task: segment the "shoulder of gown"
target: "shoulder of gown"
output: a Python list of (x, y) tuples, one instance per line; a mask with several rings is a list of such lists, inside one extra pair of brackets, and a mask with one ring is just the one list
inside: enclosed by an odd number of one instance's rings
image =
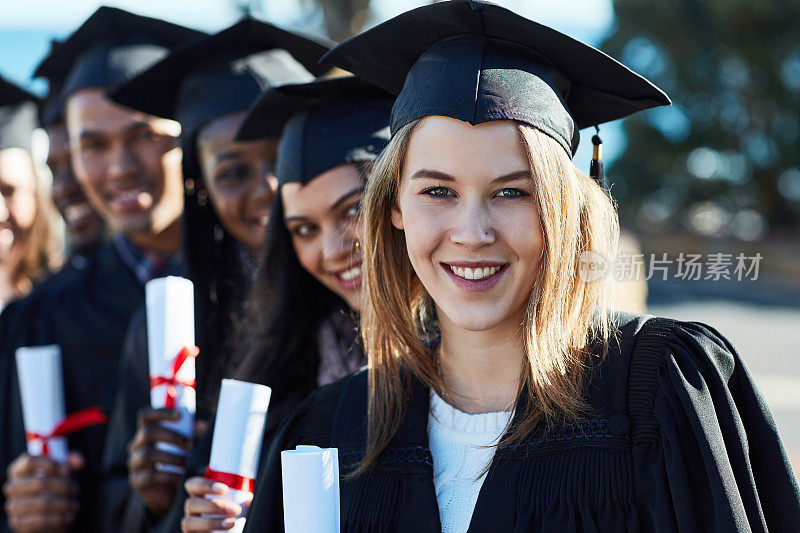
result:
[(628, 385), (628, 409), (631, 421), (634, 468), (640, 511), (655, 523), (676, 522), (677, 529), (713, 531), (754, 530), (796, 531), (800, 522), (800, 492), (770, 411), (741, 357), (727, 339), (711, 326), (695, 322), (684, 322), (652, 317), (638, 333), (631, 358)]

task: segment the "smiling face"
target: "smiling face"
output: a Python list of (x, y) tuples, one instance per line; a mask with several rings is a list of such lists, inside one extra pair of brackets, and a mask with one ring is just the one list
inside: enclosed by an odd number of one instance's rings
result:
[(36, 180), (34, 167), (30, 155), (26, 150), (19, 148), (9, 148), (0, 150), (0, 261), (7, 260), (10, 254), (20, 255), (28, 242), (36, 216)]
[(219, 117), (204, 127), (198, 135), (198, 154), (205, 184), (214, 209), (225, 228), (255, 256), (263, 241), (270, 210), (277, 188), (277, 180), (273, 174), (277, 148), (277, 140), (261, 140), (249, 142), (234, 142), (233, 139), (246, 113), (240, 112)]
[(65, 222), (71, 244), (79, 249), (92, 246), (100, 242), (104, 234), (104, 224), (102, 220), (89, 203), (76, 180), (72, 167), (69, 143), (66, 128), (63, 123), (48, 125), (46, 129), (49, 139), (49, 150), (47, 160), (47, 164), (53, 176), (52, 195), (52, 200)]
[(104, 95), (101, 89), (81, 89), (69, 97), (66, 107), (66, 120), (75, 174), (87, 197), (100, 215), (112, 229), (125, 233), (158, 234), (174, 224), (183, 213), (183, 188), (181, 168), (181, 152), (174, 140), (180, 129), (176, 122), (151, 116), (116, 105)]
[(306, 184), (288, 183), (281, 187), (281, 197), (284, 209), (285, 222), (300, 264), (322, 284), (346, 301), (351, 308), (359, 311), (361, 300), (361, 268), (362, 258), (360, 249), (357, 245), (360, 235), (359, 208), (364, 189), (364, 182), (358, 167), (352, 163), (335, 167), (316, 177)]
[(522, 324), (524, 312), (534, 285), (542, 258), (544, 241), (529, 160), (516, 126), (511, 121), (493, 121), (474, 126), (452, 118), (433, 116), (425, 118), (413, 132), (403, 165), (396, 205), (392, 211), (392, 225), (404, 231), (408, 255), (415, 272), (435, 303), (440, 320), (448, 320), (460, 328), (472, 331), (486, 331), (501, 325)]

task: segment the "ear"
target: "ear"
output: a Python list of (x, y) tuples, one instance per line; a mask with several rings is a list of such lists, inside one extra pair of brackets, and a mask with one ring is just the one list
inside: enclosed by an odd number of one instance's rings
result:
[(402, 213), (396, 201), (391, 208), (391, 215), (392, 225), (397, 229), (402, 231), (404, 228), (403, 222)]

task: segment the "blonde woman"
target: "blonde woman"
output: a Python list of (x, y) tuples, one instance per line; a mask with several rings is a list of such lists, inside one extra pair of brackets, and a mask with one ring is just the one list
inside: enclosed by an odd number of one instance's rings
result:
[(33, 96), (14, 85), (0, 78), (0, 310), (11, 301), (28, 293), (37, 279), (56, 266), (60, 257), (59, 243), (55, 226), (55, 213), (39, 177), (31, 153), (32, 134), (37, 125), (37, 108)]
[(579, 128), (619, 118), (643, 108), (670, 103), (660, 90), (603, 53), (500, 7), (480, 2), (461, 0), (437, 3), (405, 13), (335, 48), (327, 57), (334, 64), (398, 94), (392, 113), (392, 138), (370, 177), (364, 204), (365, 259), (362, 330), (369, 368), (315, 392), (293, 415), (267, 454), (247, 524), (251, 531), (282, 531), (280, 451), (302, 444), (338, 447), (341, 470), (341, 531), (481, 532), (490, 531), (705, 531), (790, 530), (800, 523), (800, 497), (773, 421), (741, 360), (727, 341), (707, 325), (607, 312), (608, 285), (581, 269), (586, 257), (609, 257), (615, 249), (618, 231), (615, 209), (602, 187), (571, 164)]

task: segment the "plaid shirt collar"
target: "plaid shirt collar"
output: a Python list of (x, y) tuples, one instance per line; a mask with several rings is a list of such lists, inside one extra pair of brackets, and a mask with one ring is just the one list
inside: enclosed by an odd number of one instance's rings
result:
[(170, 275), (185, 276), (185, 269), (181, 254), (177, 254), (170, 256), (150, 250), (145, 250), (135, 245), (124, 235), (118, 234), (113, 238), (113, 243), (124, 264), (135, 274), (143, 285), (153, 279)]

